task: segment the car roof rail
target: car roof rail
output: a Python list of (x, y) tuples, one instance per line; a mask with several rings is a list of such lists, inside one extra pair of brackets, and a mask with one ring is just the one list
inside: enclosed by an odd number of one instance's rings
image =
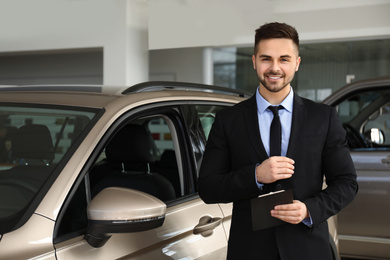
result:
[(218, 93), (232, 95), (236, 95), (240, 97), (244, 97), (248, 98), (252, 96), (252, 94), (246, 91), (217, 86), (202, 84), (182, 82), (158, 81), (151, 81), (137, 84), (130, 87), (123, 91), (122, 94), (130, 94), (135, 93), (156, 91), (167, 90), (174, 90), (193, 91), (197, 91), (213, 93)]
[(60, 92), (64, 91), (69, 92), (89, 92), (98, 93), (102, 92), (102, 86), (96, 85), (0, 85), (0, 92), (19, 92), (30, 91), (34, 92), (43, 91)]

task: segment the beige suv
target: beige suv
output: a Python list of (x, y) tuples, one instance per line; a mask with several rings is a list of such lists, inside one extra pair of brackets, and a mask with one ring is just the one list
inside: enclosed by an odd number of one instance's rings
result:
[[(94, 86), (24, 86), (0, 88), (0, 259), (158, 259), (225, 259), (231, 214), (231, 204), (206, 205), (197, 195), (197, 176), (209, 131), (216, 112), (247, 98), (245, 94), (233, 90), (194, 84), (151, 82), (134, 86), (118, 94), (102, 93), (102, 87)], [(337, 258), (337, 235), (333, 217), (329, 222), (331, 227), (330, 242)]]

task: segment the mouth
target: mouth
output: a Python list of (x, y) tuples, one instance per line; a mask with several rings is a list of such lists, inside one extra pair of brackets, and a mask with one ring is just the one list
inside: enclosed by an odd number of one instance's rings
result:
[(271, 80), (278, 80), (283, 78), (283, 75), (267, 75), (267, 78)]

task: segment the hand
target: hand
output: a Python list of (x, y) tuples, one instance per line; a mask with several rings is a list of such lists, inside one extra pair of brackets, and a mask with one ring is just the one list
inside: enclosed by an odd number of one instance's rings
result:
[(277, 156), (273, 156), (264, 161), (259, 165), (258, 165), (256, 169), (256, 173), (257, 181), (264, 184), (272, 183), (278, 180), (290, 178), (294, 172), (294, 164), (295, 162), (291, 159), (287, 157)]
[(286, 222), (293, 224), (297, 224), (303, 222), (301, 221), (310, 216), (309, 215), (307, 208), (305, 204), (297, 200), (294, 200), (293, 203), (289, 204), (278, 205), (272, 210), (271, 211), (271, 215), (274, 217)]

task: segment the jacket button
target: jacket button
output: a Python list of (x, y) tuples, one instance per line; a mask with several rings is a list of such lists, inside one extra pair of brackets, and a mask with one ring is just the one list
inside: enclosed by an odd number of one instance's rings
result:
[(277, 184), (275, 190), (277, 191), (282, 190), (282, 185), (281, 184)]

